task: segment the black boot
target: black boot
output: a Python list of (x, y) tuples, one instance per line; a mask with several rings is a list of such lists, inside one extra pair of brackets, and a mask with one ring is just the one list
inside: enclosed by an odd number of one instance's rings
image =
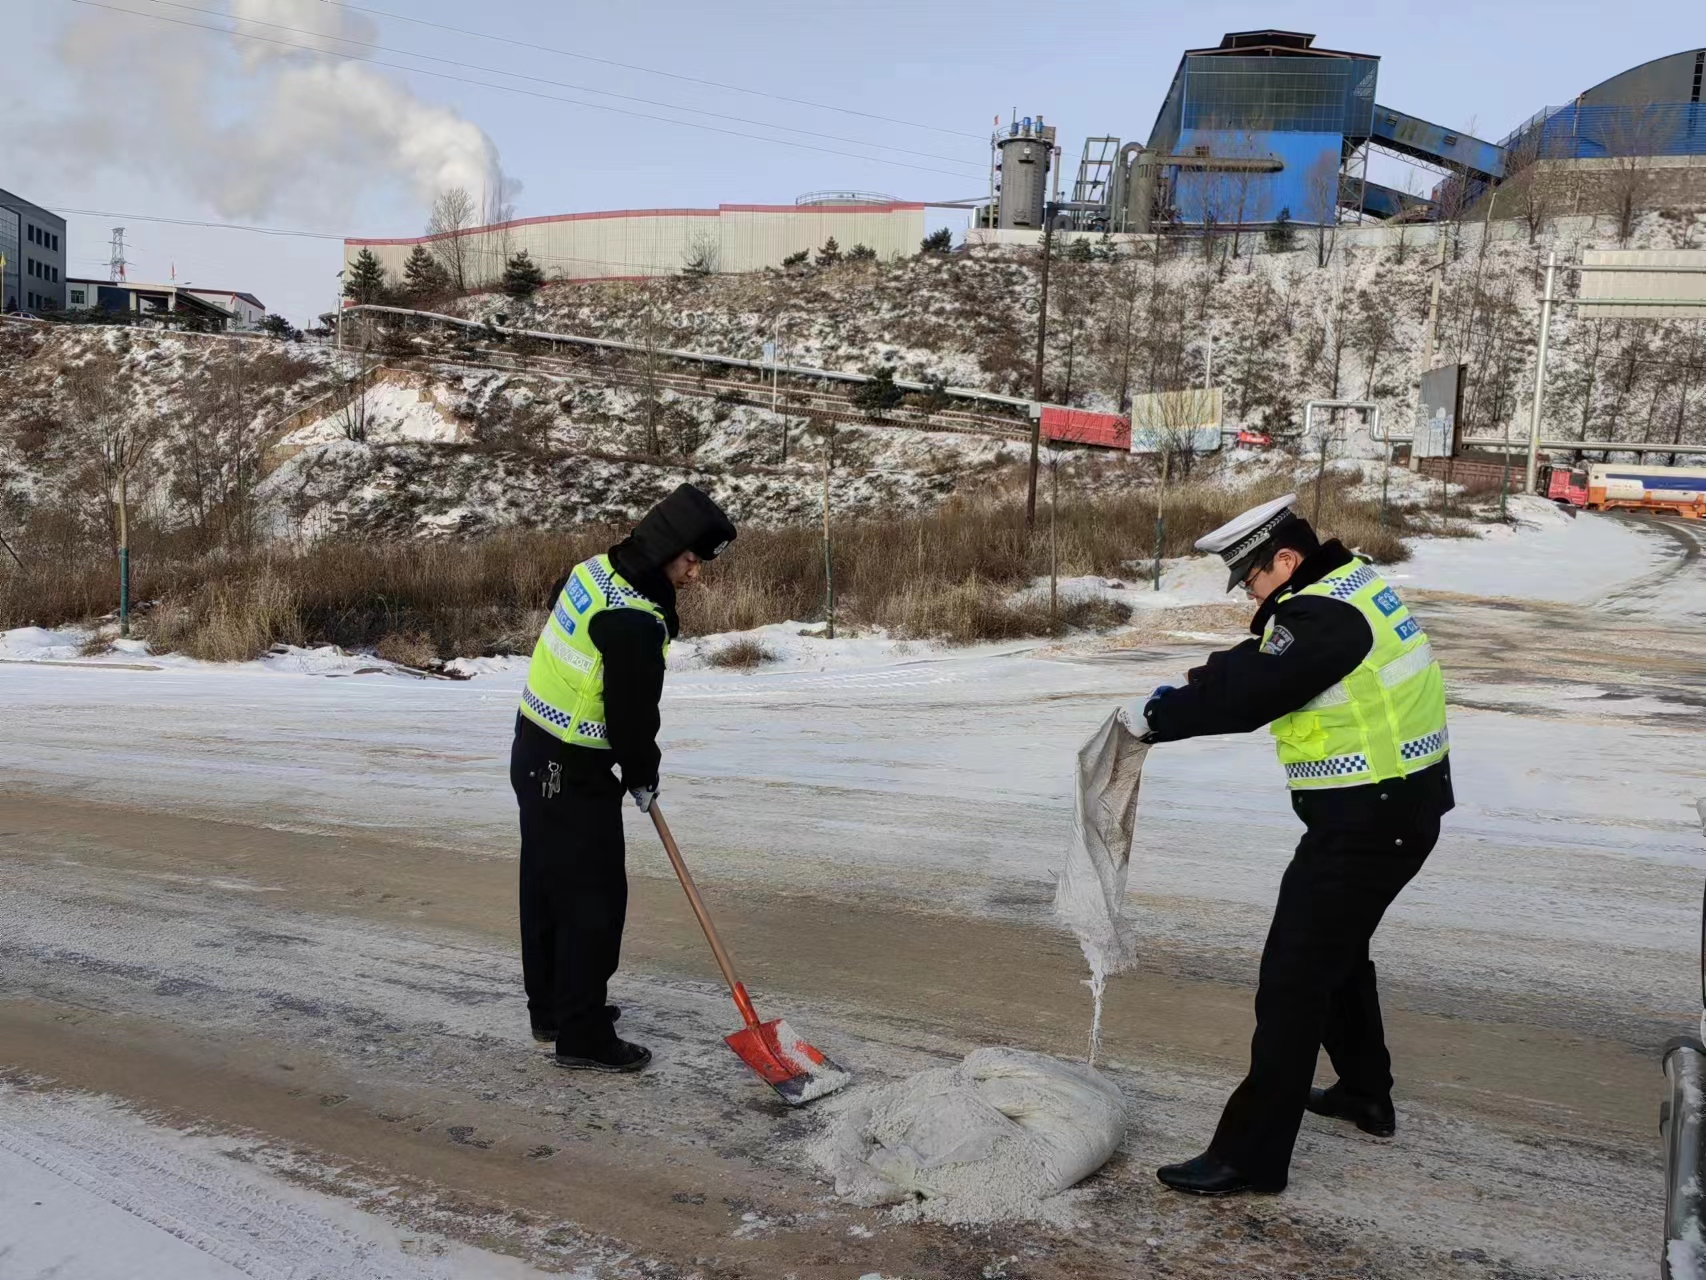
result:
[(649, 1049), (620, 1039), (613, 1035), (607, 1044), (591, 1049), (579, 1049), (573, 1052), (565, 1052), (560, 1046), (555, 1056), (556, 1065), (568, 1069), (597, 1071), (611, 1073), (628, 1073), (640, 1071), (651, 1061), (652, 1055)]
[[(558, 1031), (553, 1028), (548, 1028), (535, 1024), (531, 1028), (533, 1038), (540, 1043), (554, 1043), (558, 1038)], [(615, 1023), (621, 1017), (621, 1011), (619, 1007), (614, 1005), (607, 1005), (605, 1011), (611, 1023)]]
[(1364, 1132), (1377, 1137), (1392, 1137), (1395, 1132), (1395, 1111), (1390, 1098), (1370, 1099), (1348, 1093), (1338, 1083), (1327, 1089), (1312, 1088), (1306, 1106), (1307, 1110), (1317, 1115), (1350, 1121)]
[(1276, 1193), (1284, 1190), (1287, 1181), (1282, 1177), (1276, 1181), (1257, 1180), (1246, 1176), (1209, 1151), (1191, 1160), (1157, 1169), (1157, 1178), (1165, 1185), (1174, 1190), (1202, 1196), (1221, 1196), (1245, 1192)]

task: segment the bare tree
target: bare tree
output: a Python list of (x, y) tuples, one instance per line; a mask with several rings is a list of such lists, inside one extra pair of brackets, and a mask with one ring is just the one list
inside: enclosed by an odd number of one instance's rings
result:
[(720, 270), (721, 243), (715, 231), (699, 230), (691, 236), (683, 253), (683, 273), (692, 276), (707, 276), (715, 274)]
[(1513, 210), (1527, 228), (1529, 243), (1534, 244), (1556, 212), (1558, 190), (1555, 176), (1541, 163), (1546, 157), (1545, 127), (1542, 121), (1521, 135), (1506, 151), (1506, 174), (1500, 186), (1488, 196), (1488, 218), (1493, 217), (1493, 207), (1500, 203)]
[(1353, 325), (1351, 309), (1351, 293), (1342, 278), (1335, 281), (1331, 300), (1307, 346), (1320, 378), (1329, 385), (1329, 398), (1338, 398), (1339, 394), (1344, 352), (1351, 343)]
[(1050, 336), (1065, 359), (1063, 403), (1072, 403), (1075, 376), (1080, 369), (1088, 324), (1096, 302), (1095, 275), (1090, 265), (1063, 261), (1056, 269), (1056, 282), (1051, 289), (1050, 300), (1055, 322), (1052, 326)]
[(1608, 206), (1621, 245), (1627, 245), (1641, 214), (1651, 206), (1654, 193), (1653, 158), (1657, 150), (1658, 124), (1654, 106), (1623, 108), (1602, 125), (1601, 139), (1607, 151), (1601, 182), (1604, 203)]
[(1262, 176), (1255, 167), (1261, 156), (1260, 135), (1268, 129), (1266, 121), (1252, 121), (1235, 135), (1229, 145), (1229, 159), (1234, 167), (1225, 174), (1226, 207), (1231, 215), (1233, 227), (1231, 257), (1239, 258), (1245, 224), (1252, 218), (1262, 183)]
[(133, 410), (126, 400), (117, 359), (105, 353), (71, 369), (66, 375), (66, 396), (72, 427), (83, 449), (97, 462), (106, 498), (113, 506), (120, 571), (120, 634), (129, 634), (130, 537), (129, 500), (132, 481), (155, 447), (161, 420), (157, 415)]
[(1357, 294), (1357, 313), (1352, 341), (1367, 364), (1367, 375), (1363, 399), (1372, 399), (1382, 357), (1392, 345), (1396, 335), (1396, 322), (1391, 306), (1386, 299), (1373, 293), (1359, 290)]
[(664, 344), (666, 328), (658, 302), (658, 285), (648, 281), (643, 288), (643, 308), (640, 319), (641, 371), (641, 411), (645, 434), (645, 450), (648, 457), (658, 457), (662, 451), (659, 425), (662, 409), (659, 376), (662, 365), (660, 350)]
[(1326, 268), (1333, 254), (1338, 224), (1340, 178), (1338, 157), (1332, 152), (1323, 152), (1309, 165), (1305, 174), (1305, 220), (1315, 226), (1318, 268)]
[(465, 188), (455, 187), (442, 192), (434, 202), (428, 225), (428, 234), (437, 237), (430, 248), (441, 266), (450, 285), (458, 296), (468, 293), (473, 272), (472, 250), (468, 234), (476, 221), (476, 204)]
[(1110, 285), (1111, 312), (1110, 317), (1118, 366), (1116, 402), (1122, 411), (1128, 406), (1131, 392), (1132, 374), (1137, 345), (1136, 323), (1141, 303), (1150, 291), (1153, 269), (1136, 252), (1116, 262)]

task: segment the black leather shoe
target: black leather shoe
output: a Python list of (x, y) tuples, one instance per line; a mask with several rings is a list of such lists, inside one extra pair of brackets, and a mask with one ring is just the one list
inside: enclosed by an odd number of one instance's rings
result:
[[(540, 1043), (554, 1043), (558, 1038), (558, 1031), (553, 1028), (546, 1028), (535, 1025), (531, 1029), (533, 1038)], [(611, 1023), (615, 1023), (621, 1017), (621, 1011), (619, 1007), (614, 1005), (606, 1005), (606, 1013)]]
[(1363, 1098), (1346, 1093), (1338, 1084), (1326, 1089), (1312, 1088), (1306, 1106), (1311, 1113), (1352, 1122), (1363, 1132), (1379, 1137), (1392, 1137), (1395, 1132), (1395, 1111), (1390, 1099), (1379, 1100)]
[(1274, 1181), (1261, 1181), (1247, 1177), (1211, 1153), (1206, 1153), (1182, 1163), (1162, 1167), (1156, 1171), (1159, 1181), (1173, 1190), (1201, 1196), (1221, 1196), (1247, 1192), (1273, 1194), (1284, 1190), (1286, 1183), (1284, 1178)]
[(553, 1059), (559, 1067), (575, 1070), (587, 1070), (611, 1073), (630, 1073), (642, 1070), (653, 1059), (650, 1050), (612, 1036), (611, 1044), (583, 1054), (568, 1054), (558, 1051)]

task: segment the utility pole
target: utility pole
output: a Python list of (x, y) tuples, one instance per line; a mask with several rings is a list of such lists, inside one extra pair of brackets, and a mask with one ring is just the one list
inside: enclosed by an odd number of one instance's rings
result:
[(1537, 474), (1542, 412), (1551, 319), (1554, 302), (1554, 287), (1557, 265), (1557, 254), (1554, 250), (1549, 253), (1542, 303), (1537, 358), (1535, 389), (1531, 408), (1530, 429), (1525, 476), (1525, 492), (1536, 493)]
[(1044, 369), (1047, 327), (1050, 262), (1052, 257), (1052, 234), (1057, 205), (1050, 201), (1046, 206), (1042, 246), (1041, 298), (1039, 308), (1033, 387), (1032, 428), (1026, 511), (1026, 530), (1034, 529), (1036, 508), (1040, 442), (1040, 421), (1044, 396)]
[(112, 232), (109, 267), (111, 283), (126, 281), (127, 264), (124, 245), (125, 227), (113, 227)]
[(788, 451), (788, 427), (779, 412), (779, 375), (777, 367), (779, 348), (779, 331), (774, 325), (772, 340), (766, 344), (766, 356), (770, 359), (772, 376), (772, 414), (779, 424), (781, 440), (781, 462), (786, 463)]
[[(1426, 327), (1422, 371), (1424, 375), (1433, 369), (1436, 357), (1438, 319), (1442, 284), (1448, 253), (1448, 232), (1442, 223), (1435, 223), (1439, 230), (1439, 259), (1434, 269)], [(1419, 428), (1413, 428), (1409, 465), (1411, 472), (1419, 472), (1418, 436)], [(1420, 384), (1418, 379), (1415, 419), (1419, 425), (1420, 412)]]

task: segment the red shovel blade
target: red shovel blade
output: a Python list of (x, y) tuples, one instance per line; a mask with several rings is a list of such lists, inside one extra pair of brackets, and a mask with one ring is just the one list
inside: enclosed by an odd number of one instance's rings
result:
[(850, 1083), (850, 1075), (808, 1042), (798, 1036), (784, 1020), (779, 1019), (740, 1030), (725, 1037), (727, 1043), (746, 1064), (770, 1085), (789, 1106), (799, 1106), (836, 1091)]

